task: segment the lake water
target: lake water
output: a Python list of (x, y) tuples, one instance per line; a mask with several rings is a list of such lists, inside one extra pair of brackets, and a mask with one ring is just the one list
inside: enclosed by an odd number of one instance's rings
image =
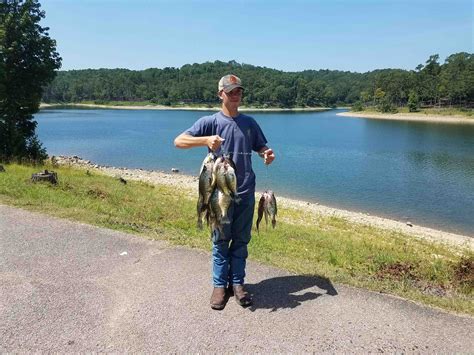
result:
[[(316, 113), (251, 113), (261, 126), (277, 157), (274, 163), (266, 169), (258, 156), (254, 156), (254, 169), (257, 175), (257, 189), (272, 188), (277, 196), (286, 196), (340, 208), (365, 212), (442, 230), (474, 236), (474, 125), (461, 125), (360, 119), (335, 116), (341, 109)], [(76, 155), (102, 165), (170, 171), (174, 167), (186, 174), (197, 175), (203, 158), (207, 151), (205, 147), (186, 150), (176, 149), (173, 144), (174, 138), (207, 112), (188, 111), (118, 110), (68, 110), (41, 110), (35, 117), (38, 122), (38, 135), (50, 155)]]

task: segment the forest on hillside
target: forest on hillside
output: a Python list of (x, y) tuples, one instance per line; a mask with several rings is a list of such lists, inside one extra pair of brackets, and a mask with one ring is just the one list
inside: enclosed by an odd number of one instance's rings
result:
[(60, 71), (52, 83), (44, 89), (43, 101), (47, 103), (74, 103), (86, 101), (92, 101), (96, 103), (107, 103), (115, 101), (147, 101), (151, 103), (166, 105), (189, 104), (212, 105), (218, 104), (217, 91), (217, 81), (223, 75), (232, 73), (242, 78), (245, 89), (243, 104), (247, 106), (262, 107), (333, 107), (337, 105), (378, 105), (388, 111), (392, 108), (409, 105), (415, 106), (445, 106), (472, 107), (474, 103), (474, 55), (466, 52), (449, 55), (442, 64), (438, 55), (433, 55), (413, 70), (385, 69), (361, 73), (333, 70), (308, 70), (297, 72), (286, 72), (268, 68), (239, 63), (235, 61), (225, 62), (219, 61), (185, 65), (180, 68), (169, 67), (161, 69), (152, 68), (139, 71), (124, 69), (95, 69)]

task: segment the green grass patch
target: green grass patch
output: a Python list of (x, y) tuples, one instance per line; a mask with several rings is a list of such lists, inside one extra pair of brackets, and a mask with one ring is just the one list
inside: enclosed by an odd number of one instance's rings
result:
[[(255, 229), (249, 248), (249, 258), (299, 274), (324, 276), (334, 282), (392, 294), (447, 310), (474, 315), (474, 253), (469, 250), (436, 244), (398, 233), (348, 222), (343, 219), (310, 214), (306, 211), (280, 207), (276, 229), (262, 225), (258, 234)], [(171, 243), (209, 250), (211, 246), (209, 230), (197, 230), (195, 206), (197, 195), (171, 187), (131, 181), (123, 185), (118, 179), (96, 173), (88, 174), (82, 169), (66, 167), (57, 168), (9, 164), (4, 166), (7, 172), (0, 173), (0, 203), (11, 205), (60, 217), (145, 236), (149, 238), (167, 240)], [(46, 168), (58, 172), (59, 184), (54, 186), (48, 183), (34, 183), (30, 181), (31, 174)]]

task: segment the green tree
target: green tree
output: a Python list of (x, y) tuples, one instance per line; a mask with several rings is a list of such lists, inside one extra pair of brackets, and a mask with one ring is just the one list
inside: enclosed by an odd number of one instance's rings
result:
[(440, 75), (441, 79), (440, 92), (443, 97), (448, 100), (450, 104), (460, 104), (474, 101), (474, 56), (464, 52), (450, 55), (446, 60), (444, 65), (442, 66)]
[(379, 102), (384, 99), (386, 94), (381, 88), (377, 88), (374, 93), (374, 99), (377, 101), (375, 102)]
[(40, 10), (40, 3), (36, 0), (3, 0), (0, 4), (0, 160), (6, 161), (15, 160), (21, 160), (40, 161), (46, 157), (46, 152), (39, 141), (35, 133), (37, 123), (33, 120), (33, 114), (37, 112), (43, 92), (43, 87), (51, 82), (56, 74), (55, 70), (60, 68), (61, 59), (56, 51), (56, 42), (49, 37), (48, 28), (39, 26), (39, 22), (46, 14)]
[(365, 106), (371, 99), (371, 96), (369, 92), (367, 91), (362, 91), (360, 94), (360, 99)]
[(383, 98), (383, 100), (382, 98), (377, 107), (382, 113), (397, 113), (398, 111), (397, 109), (387, 97)]
[(352, 107), (352, 109), (351, 110), (356, 112), (363, 111), (364, 109), (364, 107), (361, 101), (356, 101)]
[[(419, 71), (418, 84), (420, 88), (419, 92), (422, 100), (429, 103), (433, 105), (439, 102), (440, 95), (439, 91), (441, 67), (439, 63), (438, 64), (439, 57), (438, 53), (430, 56), (426, 62), (424, 67)], [(416, 67), (420, 69), (420, 66)]]
[(415, 91), (411, 91), (409, 95), (408, 102), (408, 106), (409, 112), (417, 112), (419, 108), (419, 98)]

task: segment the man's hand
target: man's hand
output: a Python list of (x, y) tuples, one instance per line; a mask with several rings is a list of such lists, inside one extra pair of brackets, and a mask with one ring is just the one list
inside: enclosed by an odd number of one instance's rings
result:
[(221, 146), (222, 142), (226, 139), (221, 138), (219, 135), (215, 135), (213, 136), (209, 136), (207, 140), (207, 146), (213, 151), (215, 151)]
[(268, 165), (272, 163), (275, 158), (275, 157), (274, 153), (272, 149), (269, 148), (262, 152), (262, 153), (264, 161), (264, 164)]

